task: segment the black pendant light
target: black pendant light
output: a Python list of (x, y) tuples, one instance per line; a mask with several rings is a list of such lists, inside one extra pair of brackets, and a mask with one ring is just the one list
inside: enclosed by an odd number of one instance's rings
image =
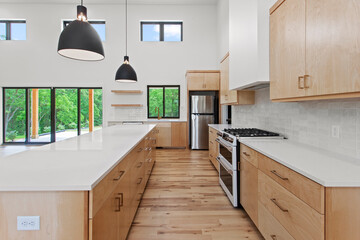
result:
[(58, 46), (58, 53), (63, 56), (69, 58), (78, 60), (91, 61), (98, 61), (104, 59), (104, 51), (102, 43), (100, 37), (94, 28), (88, 23), (87, 18), (87, 8), (83, 5), (83, 1), (81, 0), (81, 5), (77, 5), (77, 19), (72, 22), (67, 26), (65, 27), (60, 36)]
[(124, 56), (124, 62), (119, 68), (116, 73), (115, 80), (118, 82), (126, 83), (130, 82), (133, 83), (137, 82), (137, 76), (135, 71), (132, 67), (129, 62), (129, 58), (127, 55), (127, 42), (128, 44), (127, 35), (127, 0), (126, 1), (125, 8), (126, 34), (126, 56)]

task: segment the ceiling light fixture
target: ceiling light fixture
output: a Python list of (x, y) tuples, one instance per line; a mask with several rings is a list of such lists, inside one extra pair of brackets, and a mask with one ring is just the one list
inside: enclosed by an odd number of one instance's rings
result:
[(103, 60), (105, 56), (103, 46), (100, 37), (96, 31), (87, 20), (87, 8), (83, 4), (83, 0), (81, 0), (81, 5), (77, 5), (77, 19), (73, 21), (67, 26), (65, 27), (60, 36), (58, 46), (58, 53), (63, 56), (69, 58), (77, 60), (90, 61), (98, 61)]
[(135, 71), (132, 67), (129, 62), (129, 57), (127, 54), (127, 47), (128, 43), (127, 34), (127, 5), (128, 7), (127, 0), (126, 0), (125, 5), (125, 15), (126, 35), (126, 40), (125, 38), (126, 45), (126, 54), (124, 57), (124, 62), (119, 68), (116, 73), (115, 79), (117, 82), (128, 83), (133, 83), (137, 82), (137, 76)]

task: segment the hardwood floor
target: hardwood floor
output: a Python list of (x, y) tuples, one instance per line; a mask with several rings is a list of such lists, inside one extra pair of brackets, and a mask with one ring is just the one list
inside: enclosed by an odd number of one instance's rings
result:
[(152, 240), (156, 239), (177, 240), (218, 240), (263, 239), (256, 228), (243, 210), (233, 208), (222, 189), (219, 185), (217, 172), (208, 159), (208, 151), (172, 150), (158, 150), (156, 163), (149, 181), (141, 203), (128, 237), (128, 240)]

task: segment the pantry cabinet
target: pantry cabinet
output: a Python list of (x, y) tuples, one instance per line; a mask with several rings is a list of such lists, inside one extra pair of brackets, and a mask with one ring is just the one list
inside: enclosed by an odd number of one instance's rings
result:
[(229, 66), (230, 56), (228, 53), (223, 59), (220, 64), (220, 104), (223, 105), (245, 105), (254, 104), (255, 102), (255, 92), (253, 91), (245, 91), (229, 90)]
[(293, 101), (340, 98), (360, 97), (360, 47), (359, 43), (360, 35), (360, 14), (358, 10), (360, 6), (360, 2), (351, 0), (338, 1), (334, 0), (280, 0), (270, 9), (270, 83), (271, 99), (277, 101)]

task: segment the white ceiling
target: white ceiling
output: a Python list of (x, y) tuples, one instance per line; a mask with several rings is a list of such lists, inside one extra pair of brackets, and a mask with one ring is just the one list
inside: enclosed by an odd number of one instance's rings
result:
[[(128, 0), (129, 5), (130, 4), (169, 4), (200, 5), (213, 5), (217, 4), (218, 0)], [(27, 3), (32, 4), (30, 3), (52, 4), (76, 4), (80, 3), (81, 0), (0, 0), (0, 3)], [(122, 4), (126, 1), (124, 0), (84, 0), (84, 5), (89, 4)]]

